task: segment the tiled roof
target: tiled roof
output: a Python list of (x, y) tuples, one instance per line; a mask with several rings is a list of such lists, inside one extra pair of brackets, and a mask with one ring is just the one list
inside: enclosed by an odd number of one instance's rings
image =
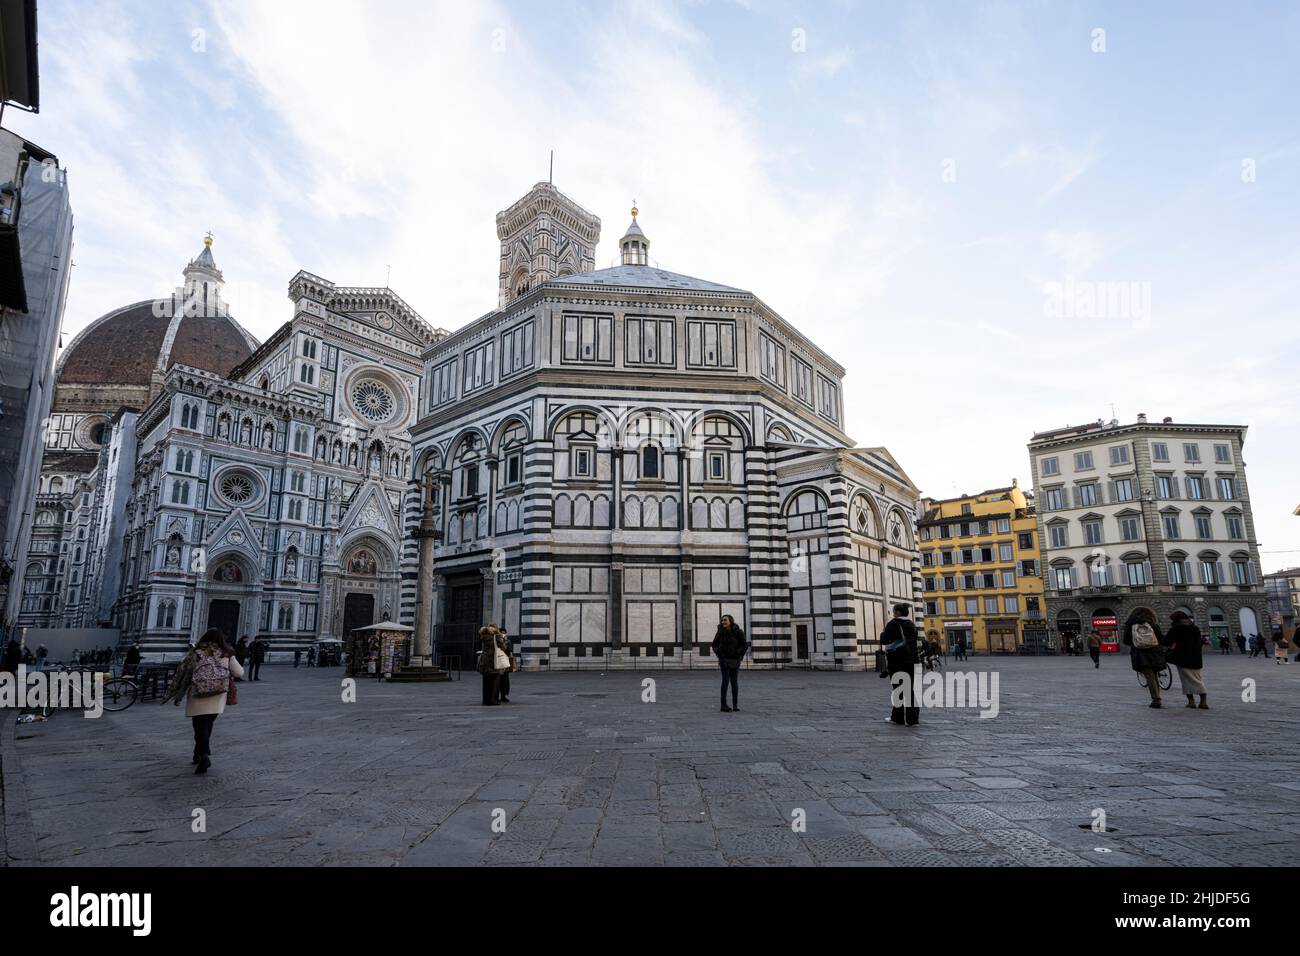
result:
[[(167, 315), (155, 316), (154, 301), (149, 299), (106, 314), (77, 335), (60, 359), (58, 378), (60, 384), (148, 385), (162, 349), (170, 321)], [(175, 336), (168, 365), (180, 363), (224, 375), (253, 352), (243, 330), (229, 317), (200, 317), (183, 317)]]

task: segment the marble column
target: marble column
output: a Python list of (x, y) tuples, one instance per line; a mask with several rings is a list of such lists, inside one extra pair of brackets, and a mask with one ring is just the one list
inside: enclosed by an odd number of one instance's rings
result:
[(432, 481), (431, 476), (426, 476), (422, 486), (423, 509), (420, 524), (415, 533), (418, 542), (419, 554), (415, 614), (413, 652), (414, 657), (428, 657), (431, 652), (434, 549), (438, 539), (438, 530), (434, 519)]

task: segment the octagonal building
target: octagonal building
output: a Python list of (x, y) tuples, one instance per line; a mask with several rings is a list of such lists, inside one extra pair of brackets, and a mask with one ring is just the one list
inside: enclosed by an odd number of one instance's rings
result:
[(471, 656), (478, 626), (495, 621), (509, 630), (527, 668), (712, 665), (709, 646), (722, 614), (731, 614), (750, 636), (752, 665), (871, 666), (892, 603), (921, 607), (914, 531), (919, 492), (886, 448), (857, 446), (843, 431), (842, 367), (751, 292), (657, 268), (634, 208), (614, 267), (592, 270), (600, 220), (546, 182), (498, 216), (501, 259), (498, 308), (426, 347), (417, 419), (410, 429), (418, 494), (409, 496), (406, 523), (419, 541), (414, 611), (417, 654)]

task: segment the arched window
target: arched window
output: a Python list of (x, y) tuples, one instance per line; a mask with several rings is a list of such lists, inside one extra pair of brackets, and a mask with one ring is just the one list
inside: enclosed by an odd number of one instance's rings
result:
[(174, 601), (168, 600), (163, 600), (157, 606), (155, 620), (155, 626), (162, 628), (170, 628), (175, 626), (175, 616), (176, 606)]
[(175, 481), (172, 486), (171, 502), (178, 504), (189, 504), (189, 483), (185, 481)]
[(277, 616), (277, 629), (283, 631), (291, 630), (293, 625), (293, 606), (289, 604), (280, 604)]
[(819, 493), (811, 491), (802, 491), (788, 503), (786, 511), (787, 532), (797, 532), (825, 528), (827, 524), (826, 501)]
[(303, 454), (307, 454), (309, 438), (306, 428), (299, 427), (294, 429), (293, 446), (294, 452)]

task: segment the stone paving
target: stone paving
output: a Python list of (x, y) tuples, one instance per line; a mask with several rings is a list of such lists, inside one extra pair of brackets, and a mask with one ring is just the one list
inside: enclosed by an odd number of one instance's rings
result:
[[(888, 683), (869, 673), (743, 672), (740, 713), (718, 713), (715, 672), (515, 674), (511, 705), (483, 709), (475, 674), (458, 683), (405, 685), (359, 682), (357, 703), (341, 703), (341, 671), (267, 667), (262, 683), (241, 685), (240, 702), (219, 719), (213, 739), (214, 765), (207, 777), (191, 774), (189, 723), (178, 708), (143, 703), (95, 721), (64, 712), (47, 724), (19, 725), (17, 743), (38, 861), (50, 865), (1062, 865), (1292, 865), (1300, 855), (1300, 665), (1206, 655), (1212, 710), (1185, 710), (1176, 683), (1164, 710), (1152, 710), (1125, 658), (1105, 658), (1100, 672), (1085, 658), (979, 659), (955, 667), (999, 673), (1001, 714), (986, 720), (974, 709), (925, 710), (919, 729), (886, 723)], [(1096, 808), (1106, 811), (1109, 834), (1088, 829)], [(1257, 679), (1257, 702), (1240, 700), (1245, 677)], [(641, 701), (645, 677), (656, 679), (654, 704)], [(191, 832), (195, 809), (206, 812), (206, 833)], [(796, 810), (804, 811), (806, 830), (792, 829)]]

